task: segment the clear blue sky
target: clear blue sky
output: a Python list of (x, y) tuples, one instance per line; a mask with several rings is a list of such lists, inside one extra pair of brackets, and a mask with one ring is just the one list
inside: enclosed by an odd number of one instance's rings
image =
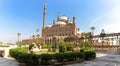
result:
[[(99, 33), (103, 27), (104, 28), (106, 32), (120, 32), (117, 28), (120, 28), (120, 8), (120, 0), (46, 0), (47, 5), (47, 24), (45, 25), (53, 24), (52, 22), (57, 19), (57, 15), (59, 11), (60, 13), (60, 15), (64, 15), (68, 17), (72, 20), (72, 17), (75, 16), (76, 16), (77, 22), (77, 27), (79, 27), (82, 32), (87, 31), (87, 32), (90, 31), (90, 27), (93, 26), (96, 28), (95, 33), (95, 34), (99, 34)], [(36, 29), (39, 28), (40, 30), (39, 34), (41, 34), (42, 25), (43, 21), (43, 8), (45, 1), (45, 0), (0, 0), (0, 41), (5, 42), (15, 42), (17, 39), (17, 34), (18, 32), (22, 34), (21, 36), (21, 40), (29, 38), (29, 36), (34, 35), (32, 34), (37, 34)]]

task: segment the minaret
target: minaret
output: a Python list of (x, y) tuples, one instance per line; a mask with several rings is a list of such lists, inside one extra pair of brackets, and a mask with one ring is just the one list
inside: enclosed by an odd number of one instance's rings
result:
[(76, 25), (76, 17), (74, 15), (73, 20), (73, 24)]
[(46, 24), (46, 11), (47, 7), (45, 2), (44, 7), (43, 18), (43, 30), (46, 26), (45, 27)]
[(58, 12), (58, 16), (57, 18), (59, 21), (60, 13), (61, 12)]

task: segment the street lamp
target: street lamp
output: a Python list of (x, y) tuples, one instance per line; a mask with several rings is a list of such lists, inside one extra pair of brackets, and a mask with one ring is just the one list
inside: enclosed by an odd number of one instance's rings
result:
[(118, 48), (119, 42), (118, 35), (119, 34), (115, 33), (116, 37), (117, 45), (116, 43), (117, 47), (117, 51), (118, 53)]
[(18, 38), (17, 47), (21, 47), (20, 45), (20, 41), (19, 43), (20, 40), (20, 37), (21, 33), (17, 33)]
[(104, 40), (103, 40), (106, 35), (104, 30), (103, 28), (100, 34), (101, 39), (102, 37), (102, 49), (103, 51), (103, 46)]
[(37, 39), (36, 37), (36, 42), (39, 43), (39, 39), (40, 35), (39, 34), (39, 28), (36, 29), (37, 35), (36, 34)]

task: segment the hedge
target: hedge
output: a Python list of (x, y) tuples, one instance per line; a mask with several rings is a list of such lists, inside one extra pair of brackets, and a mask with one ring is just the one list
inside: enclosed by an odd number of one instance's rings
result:
[(84, 51), (85, 55), (85, 60), (90, 60), (96, 58), (96, 54), (95, 51), (91, 50), (86, 50)]
[(33, 54), (23, 53), (24, 54), (20, 54), (17, 59), (18, 61), (22, 63), (26, 63), (27, 65), (31, 65), (32, 64), (37, 65), (39, 62), (40, 55)]
[(75, 61), (80, 60), (85, 60), (94, 59), (96, 56), (95, 51), (91, 50), (84, 50), (84, 53), (83, 51), (81, 52), (66, 52), (62, 53), (48, 54), (30, 54), (25, 52), (21, 52), (22, 50), (15, 49), (11, 49), (10, 51), (10, 55), (20, 62), (22, 63), (26, 63), (28, 65), (48, 65), (52, 63), (58, 62), (62, 63), (63, 62)]
[(28, 47), (24, 47), (22, 48), (18, 48), (12, 49), (11, 48), (9, 52), (10, 56), (14, 57), (16, 59), (19, 57), (17, 56), (23, 53), (28, 53), (28, 49), (30, 49)]

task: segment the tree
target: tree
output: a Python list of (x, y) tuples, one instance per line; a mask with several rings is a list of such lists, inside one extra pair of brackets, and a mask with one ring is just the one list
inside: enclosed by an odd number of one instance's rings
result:
[(102, 29), (100, 35), (100, 36), (102, 39), (102, 50), (103, 50), (104, 38), (106, 35), (104, 29)]
[(84, 48), (84, 41), (80, 41), (79, 43), (81, 48)]
[(93, 36), (94, 34), (95, 27), (93, 25), (90, 29), (92, 30)]
[(66, 50), (65, 45), (63, 44), (65, 44), (64, 41), (65, 40), (59, 40), (59, 52), (65, 52)]
[(82, 35), (85, 39), (85, 42), (87, 38), (88, 40), (92, 38), (92, 36), (91, 32), (83, 32)]

